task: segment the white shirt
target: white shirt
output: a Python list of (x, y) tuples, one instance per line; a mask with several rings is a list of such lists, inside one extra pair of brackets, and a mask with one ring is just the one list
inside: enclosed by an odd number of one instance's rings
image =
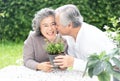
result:
[(67, 41), (68, 45), (68, 54), (75, 57), (74, 62), (73, 68), (74, 70), (78, 70), (83, 72), (85, 69), (87, 61), (88, 56), (94, 53), (98, 53), (98, 54), (103, 51), (109, 52), (109, 51), (115, 47), (111, 40), (102, 32), (102, 31), (95, 27), (86, 23), (82, 23), (81, 29), (80, 29), (76, 38), (76, 42), (73, 37), (68, 36), (64, 36), (64, 37)]

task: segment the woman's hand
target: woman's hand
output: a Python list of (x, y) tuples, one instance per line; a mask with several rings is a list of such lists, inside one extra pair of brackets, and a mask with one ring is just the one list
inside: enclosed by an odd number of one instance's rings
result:
[(41, 62), (43, 63), (39, 63), (37, 66), (37, 69), (45, 72), (51, 72), (52, 71), (52, 67), (53, 67), (50, 62)]

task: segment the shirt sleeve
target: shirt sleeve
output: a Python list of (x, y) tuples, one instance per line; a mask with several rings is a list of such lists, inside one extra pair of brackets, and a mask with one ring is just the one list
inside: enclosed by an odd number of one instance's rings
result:
[(84, 61), (80, 59), (74, 58), (73, 70), (77, 70), (83, 72), (84, 72), (86, 67), (87, 61)]

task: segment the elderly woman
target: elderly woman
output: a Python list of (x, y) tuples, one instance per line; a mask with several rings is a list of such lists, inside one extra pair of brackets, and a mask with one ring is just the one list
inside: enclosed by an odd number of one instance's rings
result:
[(36, 13), (34, 18), (32, 22), (32, 26), (34, 31), (30, 32), (30, 33), (27, 39), (25, 40), (24, 45), (23, 53), (24, 65), (29, 68), (36, 70), (41, 70), (46, 72), (50, 72), (52, 70), (52, 66), (49, 61), (48, 55), (45, 49), (46, 40), (51, 41), (49, 42), (54, 42), (56, 38), (57, 34), (56, 36), (57, 33), (56, 32), (55, 15), (54, 10), (47, 8), (45, 8), (41, 10)]

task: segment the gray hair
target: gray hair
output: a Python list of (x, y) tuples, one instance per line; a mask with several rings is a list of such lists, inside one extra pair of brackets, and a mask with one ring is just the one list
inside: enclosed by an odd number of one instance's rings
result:
[(81, 25), (83, 21), (83, 18), (79, 11), (79, 10), (75, 5), (69, 4), (70, 5), (65, 5), (60, 7), (55, 10), (55, 13), (58, 14), (59, 14), (60, 22), (61, 25), (66, 26), (70, 24), (72, 22), (73, 23), (73, 27), (77, 27)]
[(35, 31), (37, 35), (42, 35), (40, 31), (40, 22), (45, 18), (51, 16), (55, 17), (55, 13), (53, 9), (47, 8), (43, 8), (45, 9), (42, 9), (35, 14), (35, 16), (32, 21), (32, 27), (34, 31)]

